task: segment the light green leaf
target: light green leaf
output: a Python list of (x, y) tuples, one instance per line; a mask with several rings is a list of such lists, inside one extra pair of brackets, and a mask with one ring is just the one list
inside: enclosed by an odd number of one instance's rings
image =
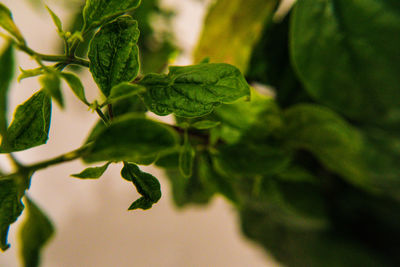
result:
[(203, 121), (198, 121), (192, 124), (191, 123), (191, 127), (201, 130), (211, 129), (212, 128), (216, 127), (221, 124), (219, 121), (202, 120)]
[(53, 21), (57, 28), (57, 31), (60, 33), (64, 32), (63, 31), (62, 27), (62, 23), (59, 17), (46, 5), (45, 6), (46, 8), (49, 13), (50, 14)]
[(38, 206), (29, 198), (25, 196), (26, 209), (27, 215), (26, 219), (20, 229), (21, 251), (22, 259), (25, 267), (38, 267), (40, 263), (40, 256), (42, 248), (45, 246), (54, 233), (54, 226), (48, 218)]
[(3, 252), (10, 247), (7, 241), (8, 232), (10, 224), (16, 221), (16, 220), (20, 215), (24, 207), (21, 202), (20, 198), (20, 194), (17, 186), (13, 179), (6, 181), (0, 181), (0, 248)]
[(7, 99), (9, 87), (13, 76), (14, 70), (14, 65), (13, 48), (10, 43), (2, 53), (0, 57), (0, 115), (0, 135), (4, 137), (7, 129), (7, 111), (8, 103)]
[(72, 73), (63, 72), (60, 74), (62, 78), (64, 78), (74, 93), (81, 101), (87, 105), (90, 105), (86, 98), (84, 88), (80, 80), (76, 75)]
[(61, 91), (60, 82), (60, 78), (57, 72), (46, 72), (39, 80), (44, 89), (56, 102), (61, 108), (64, 108), (64, 103), (63, 96)]
[(0, 152), (11, 152), (23, 150), (44, 144), (48, 138), (50, 124), (51, 110), (51, 98), (42, 90), (33, 95), (32, 97), (22, 104), (17, 107), (13, 120), (7, 131), (7, 143), (3, 141), (0, 148)]
[(280, 1), (276, 0), (217, 0), (211, 7), (207, 15), (199, 42), (194, 54), (195, 62), (200, 62), (203, 58), (208, 57), (214, 62), (223, 62), (232, 64), (238, 67), (242, 72), (246, 72), (247, 66), (249, 62), (252, 50), (261, 35), (263, 27), (267, 24), (266, 21), (271, 21), (272, 17), (277, 6)]
[(400, 65), (400, 53), (398, 53), (400, 45), (400, 6), (398, 1), (382, 0), (347, 1), (327, 0), (303, 0), (298, 2), (295, 8), (291, 26), (291, 56), (298, 73), (309, 94), (319, 101), (352, 119), (372, 123), (381, 123), (389, 117), (391, 113), (400, 112), (400, 85), (399, 81)]
[(195, 151), (191, 145), (188, 136), (187, 132), (185, 132), (184, 144), (183, 145), (180, 152), (179, 157), (179, 168), (181, 172), (182, 175), (187, 178), (192, 176), (193, 164), (195, 156)]
[(124, 82), (112, 87), (110, 94), (107, 99), (104, 105), (119, 101), (120, 100), (131, 97), (135, 95), (137, 95), (146, 91), (145, 87), (127, 82)]
[(161, 197), (160, 183), (155, 177), (148, 173), (142, 172), (137, 165), (134, 164), (124, 163), (124, 166), (120, 174), (126, 179), (132, 181), (136, 188), (138, 192), (143, 196), (134, 202), (132, 204), (129, 208), (129, 210), (132, 210), (140, 208), (145, 210), (151, 208), (153, 204), (157, 202)]
[(117, 85), (123, 82), (130, 82), (137, 76), (139, 69), (139, 52), (137, 44), (140, 32), (139, 33), (137, 21), (133, 20), (130, 16), (124, 16), (104, 25), (94, 37), (91, 42), (88, 56), (90, 60), (90, 70), (95, 80), (103, 94), (108, 97), (112, 88)]
[(104, 23), (112, 19), (136, 8), (140, 5), (141, 0), (127, 0), (123, 1), (117, 0), (87, 0), (85, 6), (83, 10), (83, 20), (84, 22), (83, 31), (100, 26)]
[(178, 116), (187, 117), (193, 117), (205, 115), (211, 112), (213, 108), (223, 103), (230, 103), (242, 97), (250, 95), (249, 87), (245, 79), (238, 69), (232, 65), (221, 63), (216, 63), (212, 64), (203, 64), (181, 67), (170, 67), (168, 75), (158, 74), (148, 74), (140, 81), (140, 85), (146, 86), (145, 102), (151, 111), (162, 116), (174, 113)]
[(44, 74), (44, 71), (42, 67), (40, 67), (38, 68), (33, 69), (25, 70), (21, 68), (20, 69), (21, 73), (18, 77), (17, 79), (19, 83), (23, 79), (37, 76)]
[(4, 4), (0, 3), (0, 27), (4, 28), (7, 31), (12, 35), (18, 40), (23, 43), (25, 43), (25, 41), (16, 25), (15, 24), (13, 20), (11, 12)]
[(87, 178), (91, 178), (96, 179), (101, 177), (107, 169), (110, 164), (110, 162), (109, 162), (104, 165), (99, 167), (91, 167), (87, 168), (80, 173), (78, 174), (72, 174), (71, 176), (78, 178), (86, 179)]
[(116, 118), (109, 127), (99, 129), (97, 134), (91, 135), (91, 138), (94, 142), (88, 154), (83, 157), (86, 162), (109, 161), (125, 161), (137, 162), (145, 158), (157, 155), (158, 153), (165, 152), (175, 147), (177, 142), (177, 138), (175, 132), (163, 125), (154, 121), (132, 115), (127, 115)]

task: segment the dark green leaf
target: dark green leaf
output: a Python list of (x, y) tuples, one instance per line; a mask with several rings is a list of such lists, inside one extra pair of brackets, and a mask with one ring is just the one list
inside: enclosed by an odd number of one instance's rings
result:
[(25, 221), (21, 228), (20, 232), (21, 246), (21, 253), (23, 261), (25, 267), (38, 267), (40, 262), (40, 257), (41, 251), (53, 234), (54, 232), (54, 228), (51, 222), (47, 217), (35, 203), (27, 197), (25, 199), (27, 216)]
[(185, 134), (184, 143), (181, 149), (179, 156), (179, 168), (181, 172), (181, 173), (184, 177), (188, 177), (192, 176), (192, 172), (194, 159), (195, 155), (195, 151), (190, 142), (188, 137), (187, 132)]
[(225, 146), (220, 149), (220, 156), (218, 157), (218, 161), (225, 170), (233, 175), (243, 174), (244, 175), (269, 175), (281, 172), (283, 170), (287, 167), (291, 159), (291, 154), (288, 149), (281, 145), (258, 143), (238, 143), (234, 145)]
[(9, 87), (13, 76), (14, 68), (13, 47), (9, 44), (0, 57), (0, 115), (0, 135), (4, 137), (7, 129), (7, 121), (8, 93)]
[(60, 80), (58, 73), (54, 72), (46, 72), (45, 75), (40, 78), (40, 82), (43, 87), (43, 91), (44, 89), (57, 103), (61, 108), (64, 108), (64, 103), (63, 96), (61, 91)]
[(4, 251), (10, 247), (7, 241), (7, 237), (10, 224), (16, 221), (16, 220), (20, 215), (24, 207), (21, 202), (20, 198), (20, 194), (17, 186), (13, 180), (8, 181), (0, 181), (0, 250)]
[(177, 116), (188, 117), (195, 117), (205, 115), (211, 112), (213, 108), (223, 103), (230, 103), (240, 98), (250, 94), (249, 87), (245, 79), (238, 69), (231, 65), (220, 63), (213, 64), (204, 64), (181, 67), (170, 67), (169, 75), (153, 74), (146, 75), (141, 81), (140, 84), (146, 87), (145, 102), (149, 109), (158, 115), (167, 115), (174, 112)]
[(80, 173), (78, 174), (72, 174), (71, 176), (78, 178), (87, 179), (85, 178), (95, 179), (100, 178), (107, 169), (110, 164), (110, 162), (109, 162), (104, 165), (99, 167), (91, 167), (87, 168)]
[(83, 157), (86, 162), (107, 161), (120, 161), (124, 160), (134, 162), (140, 161), (144, 157), (154, 156), (162, 152), (165, 152), (175, 147), (177, 142), (177, 137), (173, 131), (157, 122), (140, 117), (130, 115), (116, 118), (110, 126), (102, 129), (96, 134), (91, 137), (94, 142), (88, 154)]
[(359, 120), (370, 123), (380, 123), (393, 113), (399, 113), (400, 85), (398, 79), (400, 71), (400, 53), (398, 53), (400, 45), (400, 5), (398, 1), (388, 0), (343, 1), (331, 0), (302, 0), (296, 5), (291, 27), (291, 52), (294, 64), (300, 77), (308, 92), (317, 100), (331, 107), (352, 119)]
[(33, 95), (33, 96), (24, 103), (18, 106), (14, 115), (14, 118), (7, 131), (7, 142), (2, 141), (0, 152), (10, 152), (23, 150), (44, 144), (48, 138), (51, 114), (51, 98), (42, 90)]
[(297, 105), (285, 111), (284, 115), (286, 122), (286, 138), (289, 145), (299, 149), (304, 149), (312, 153), (328, 169), (341, 175), (349, 181), (360, 186), (365, 186), (368, 182), (368, 177), (362, 157), (362, 150), (364, 146), (364, 141), (362, 136), (359, 132), (331, 110), (327, 108), (314, 105), (304, 105)]
[(139, 70), (139, 53), (137, 43), (140, 33), (138, 29), (137, 21), (133, 20), (130, 16), (123, 16), (103, 26), (95, 36), (91, 42), (88, 56), (90, 60), (90, 70), (96, 82), (104, 95), (108, 97), (112, 88), (120, 83), (132, 81), (137, 75)]
[(145, 92), (146, 89), (140, 85), (134, 84), (128, 82), (124, 82), (112, 87), (110, 94), (107, 99), (106, 102), (107, 104), (119, 101), (120, 100), (134, 96), (139, 94)]
[(0, 3), (0, 27), (4, 28), (7, 31), (11, 34), (21, 42), (24, 43), (25, 41), (16, 25), (15, 24), (13, 20), (11, 12), (4, 4)]
[(65, 80), (68, 84), (74, 93), (81, 101), (87, 105), (89, 105), (89, 104), (86, 98), (84, 88), (80, 80), (75, 74), (71, 73), (62, 72), (61, 75), (61, 77), (65, 79)]
[(136, 8), (140, 5), (141, 0), (127, 0), (123, 1), (117, 0), (87, 0), (85, 6), (83, 10), (83, 18), (84, 22), (83, 31), (87, 30), (87, 29), (96, 27), (107, 21), (125, 13)]
[(137, 190), (143, 197), (142, 197), (134, 202), (132, 204), (129, 208), (129, 210), (139, 209), (147, 209), (151, 208), (153, 204), (158, 202), (161, 197), (160, 183), (155, 177), (148, 173), (142, 172), (137, 165), (134, 164), (124, 163), (124, 167), (121, 171), (121, 175), (126, 179), (132, 181), (135, 186)]
[(191, 123), (191, 127), (201, 130), (203, 130), (213, 128), (218, 126), (219, 124), (220, 126), (220, 122), (218, 121), (202, 120), (203, 121), (198, 121), (192, 124)]
[(62, 27), (62, 23), (59, 17), (46, 5), (45, 6), (47, 10), (51, 16), (53, 21), (57, 28), (57, 30), (60, 34), (61, 33), (63, 32)]

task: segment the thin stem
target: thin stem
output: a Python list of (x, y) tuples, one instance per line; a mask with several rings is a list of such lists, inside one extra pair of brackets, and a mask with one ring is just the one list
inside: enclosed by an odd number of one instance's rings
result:
[(13, 179), (19, 175), (17, 174), (25, 173), (34, 172), (51, 166), (54, 165), (67, 162), (72, 161), (81, 157), (87, 152), (91, 144), (89, 143), (90, 144), (86, 144), (81, 147), (77, 149), (62, 155), (55, 157), (55, 158), (43, 161), (27, 166), (20, 167), (19, 171), (16, 172), (11, 174), (0, 176), (0, 181)]
[(104, 125), (109, 125), (109, 123), (110, 123), (108, 118), (107, 118), (99, 107), (98, 106), (95, 110), (96, 112), (104, 123), (106, 124)]
[(28, 47), (24, 44), (18, 43), (16, 43), (17, 48), (18, 48), (22, 51), (33, 57), (35, 57), (41, 60), (51, 62), (62, 62), (68, 65), (69, 64), (74, 64), (86, 67), (89, 67), (89, 61), (88, 61), (84, 59), (73, 56), (59, 55), (52, 55), (42, 54), (35, 51)]

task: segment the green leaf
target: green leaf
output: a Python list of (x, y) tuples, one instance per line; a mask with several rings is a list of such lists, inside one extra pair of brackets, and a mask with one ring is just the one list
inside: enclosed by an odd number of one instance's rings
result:
[[(190, 204), (207, 204), (216, 192), (220, 182), (223, 179), (213, 170), (211, 161), (208, 155), (202, 152), (198, 152), (195, 156), (193, 164), (193, 169), (191, 177), (184, 177), (179, 169), (179, 153), (170, 154), (168, 157), (161, 158), (161, 161), (157, 162), (158, 166), (165, 164), (167, 176), (171, 183), (174, 203), (180, 207)], [(230, 188), (230, 186), (225, 184), (221, 191), (227, 192)]]
[(13, 20), (11, 11), (7, 8), (4, 4), (0, 3), (0, 27), (4, 28), (7, 31), (12, 35), (18, 40), (23, 43), (25, 43), (25, 41), (20, 32), (18, 28), (15, 24)]
[(13, 76), (14, 70), (14, 65), (13, 48), (11, 44), (8, 45), (1, 55), (0, 58), (0, 74), (1, 72), (0, 79), (0, 135), (4, 137), (6, 133), (7, 127), (7, 118), (8, 96), (8, 92), (11, 81)]
[(109, 162), (104, 165), (99, 167), (91, 167), (87, 168), (80, 173), (78, 174), (72, 174), (71, 176), (78, 178), (87, 179), (85, 178), (95, 179), (100, 178), (104, 173), (107, 169), (110, 164), (110, 162)]
[(81, 81), (80, 80), (76, 75), (72, 73), (63, 72), (60, 74), (62, 78), (64, 78), (74, 93), (81, 101), (87, 105), (90, 105), (86, 98), (85, 93), (85, 91)]
[(7, 241), (7, 237), (9, 228), (12, 223), (16, 221), (16, 220), (20, 215), (24, 207), (21, 202), (20, 198), (20, 193), (16, 184), (13, 179), (8, 181), (0, 181), (0, 248), (3, 252), (10, 247)]
[(59, 17), (46, 5), (45, 6), (46, 8), (49, 13), (50, 14), (53, 21), (57, 28), (57, 31), (60, 33), (64, 32), (63, 31), (62, 27), (62, 23)]
[(143, 196), (134, 202), (132, 204), (129, 208), (129, 210), (132, 210), (140, 208), (145, 210), (151, 208), (153, 204), (158, 202), (161, 197), (160, 183), (155, 177), (148, 173), (142, 172), (137, 165), (134, 164), (124, 163), (124, 167), (121, 171), (121, 175), (126, 179), (132, 181), (136, 188), (138, 192)]
[(136, 8), (140, 5), (141, 0), (127, 0), (123, 1), (117, 0), (87, 0), (85, 6), (83, 10), (83, 18), (84, 22), (83, 31), (99, 26), (103, 23), (123, 14)]
[(110, 126), (99, 130), (97, 134), (90, 136), (94, 142), (88, 154), (84, 155), (83, 159), (87, 162), (108, 161), (120, 161), (124, 160), (133, 162), (137, 162), (146, 157), (150, 157), (174, 148), (177, 142), (176, 134), (170, 129), (156, 122), (140, 117), (132, 115), (127, 115), (115, 119)]
[(19, 83), (23, 79), (37, 76), (44, 74), (44, 69), (41, 67), (33, 69), (25, 70), (21, 68), (20, 69), (21, 73), (18, 77), (17, 79)]
[(252, 49), (260, 36), (266, 21), (270, 21), (279, 2), (278, 0), (218, 0), (211, 7), (206, 17), (205, 22), (199, 42), (194, 54), (195, 62), (200, 62), (203, 58), (208, 57), (214, 62), (223, 62), (232, 64), (238, 67), (242, 72), (246, 72)]
[(327, 108), (315, 105), (307, 104), (303, 104), (294, 106), (284, 112), (286, 132), (285, 137), (289, 145), (295, 148), (309, 151), (328, 169), (340, 175), (353, 184), (364, 187), (369, 183), (368, 173), (362, 159), (362, 151), (364, 147), (364, 138), (359, 132), (331, 110)]
[(230, 103), (240, 98), (250, 94), (249, 87), (245, 79), (238, 69), (232, 65), (221, 63), (216, 63), (212, 64), (203, 64), (181, 67), (170, 67), (168, 75), (158, 74), (148, 74), (140, 81), (140, 85), (146, 86), (145, 102), (151, 111), (162, 116), (174, 113), (178, 116), (187, 117), (195, 117), (205, 115), (211, 112), (213, 108), (223, 103)]
[(280, 144), (256, 143), (244, 143), (244, 141), (236, 144), (221, 147), (218, 162), (226, 171), (232, 175), (236, 175), (240, 174), (245, 175), (269, 175), (279, 173), (287, 167), (291, 159), (291, 154), (289, 150)]
[(145, 87), (127, 82), (124, 82), (112, 87), (110, 94), (107, 99), (104, 105), (116, 102), (126, 98), (128, 98), (139, 94), (145, 92)]
[(61, 90), (60, 83), (60, 78), (57, 72), (46, 72), (39, 80), (44, 89), (56, 102), (63, 110), (64, 106), (64, 102), (63, 97)]
[(44, 144), (48, 138), (51, 114), (51, 98), (42, 90), (33, 95), (33, 96), (24, 103), (18, 106), (14, 115), (14, 118), (7, 131), (7, 143), (3, 142), (1, 143), (0, 152), (11, 152), (24, 150), (30, 148)]
[(249, 101), (241, 100), (229, 105), (222, 105), (216, 108), (212, 114), (213, 119), (220, 121), (221, 123), (220, 127), (216, 128), (219, 132), (219, 138), (228, 144), (234, 144), (244, 139), (259, 140), (259, 142), (263, 142), (272, 135), (278, 134), (283, 123), (282, 124), (281, 112), (275, 101), (270, 97), (262, 95), (253, 89), (251, 92), (251, 100)]
[(400, 6), (398, 1), (386, 0), (345, 1), (329, 0), (302, 0), (296, 5), (291, 27), (291, 53), (294, 64), (299, 75), (308, 92), (315, 99), (325, 104), (352, 119), (372, 123), (381, 123), (389, 117), (391, 113), (399, 113), (400, 85), (398, 81), (400, 70), (400, 53), (398, 53), (400, 45)]
[(212, 128), (216, 127), (221, 124), (219, 121), (202, 120), (203, 121), (198, 121), (192, 124), (191, 123), (191, 127), (201, 130), (211, 129)]
[(108, 97), (112, 88), (117, 85), (123, 82), (129, 82), (135, 79), (139, 70), (139, 52), (137, 44), (140, 32), (139, 33), (137, 21), (133, 20), (130, 16), (123, 16), (103, 26), (95, 35), (91, 42), (88, 56), (90, 60), (90, 70), (95, 80), (103, 94)]
[(26, 209), (27, 215), (26, 219), (21, 227), (20, 231), (21, 247), (21, 253), (23, 262), (25, 267), (38, 267), (40, 262), (40, 256), (42, 248), (45, 246), (54, 233), (54, 227), (52, 223), (38, 206), (29, 198), (25, 196)]
[(195, 155), (195, 151), (191, 144), (190, 143), (187, 132), (186, 130), (185, 134), (184, 143), (181, 149), (179, 156), (179, 168), (181, 172), (182, 175), (187, 178), (192, 176), (192, 172), (194, 159)]

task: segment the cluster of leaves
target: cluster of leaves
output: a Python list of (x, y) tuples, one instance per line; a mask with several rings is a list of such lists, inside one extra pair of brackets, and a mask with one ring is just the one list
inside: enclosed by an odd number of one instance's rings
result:
[[(7, 153), (15, 166), (14, 172), (8, 175), (0, 173), (0, 232), (1, 250), (8, 249), (7, 234), (10, 226), (21, 214), (26, 207), (27, 221), (23, 226), (21, 232), (22, 241), (21, 252), (25, 266), (38, 266), (40, 251), (54, 231), (51, 222), (26, 194), (35, 172), (48, 166), (80, 158), (87, 163), (106, 162), (101, 167), (91, 167), (71, 176), (84, 179), (101, 177), (111, 163), (123, 162), (122, 177), (134, 185), (141, 197), (133, 202), (128, 209), (150, 209), (161, 197), (160, 183), (155, 177), (140, 170), (137, 165), (148, 165), (163, 157), (179, 151), (181, 174), (187, 177), (191, 175), (195, 151), (190, 144), (190, 124), (170, 125), (146, 117), (146, 112), (151, 111), (158, 115), (167, 115), (172, 113), (182, 118), (203, 117), (213, 111), (217, 106), (250, 96), (250, 88), (241, 72), (234, 66), (223, 63), (203, 63), (191, 66), (170, 67), (168, 74), (146, 73), (140, 68), (139, 49), (138, 43), (140, 34), (138, 23), (128, 14), (140, 6), (140, 0), (121, 1), (88, 0), (82, 10), (82, 23), (80, 28), (73, 32), (64, 31), (62, 22), (52, 10), (47, 8), (60, 36), (64, 40), (65, 55), (47, 55), (36, 52), (30, 48), (13, 20), (10, 10), (0, 3), (0, 26), (8, 33), (4, 36), (8, 44), (0, 56), (1, 75), (0, 80), (0, 99), (1, 103), (0, 124), (1, 143), (0, 153)], [(65, 81), (80, 101), (98, 114), (100, 119), (81, 148), (49, 160), (26, 166), (20, 163), (11, 153), (45, 144), (48, 138), (51, 115), (52, 101), (64, 109), (64, 102), (61, 81)], [(7, 97), (14, 70), (14, 60), (13, 55), (15, 48), (31, 55), (40, 67), (30, 70), (23, 70), (18, 80), (38, 76), (42, 88), (16, 108), (11, 124), (7, 122)], [(63, 70), (70, 65), (88, 67), (100, 90), (99, 99), (92, 102), (87, 101), (84, 87), (76, 74)], [(77, 49), (86, 42), (88, 46), (87, 59), (77, 56)], [(217, 124), (201, 120), (192, 126), (205, 129)], [(56, 62), (56, 65), (44, 65), (45, 61)], [(165, 56), (163, 65), (157, 64), (162, 67), (169, 58)], [(21, 203), (24, 197), (26, 206)]]
[[(0, 57), (0, 115), (1, 153), (11, 153), (46, 143), (50, 125), (51, 99), (63, 107), (60, 80), (65, 80), (79, 99), (101, 117), (82, 147), (65, 155), (29, 166), (23, 166), (10, 154), (16, 166), (15, 173), (0, 176), (0, 242), (3, 250), (8, 247), (6, 239), (9, 225), (15, 221), (24, 209), (21, 200), (28, 188), (34, 172), (51, 165), (80, 158), (87, 163), (105, 162), (102, 166), (88, 168), (72, 177), (83, 178), (99, 178), (111, 163), (123, 162), (121, 177), (133, 183), (141, 197), (133, 202), (129, 209), (148, 209), (161, 198), (160, 184), (155, 177), (140, 170), (139, 165), (154, 164), (165, 169), (172, 185), (174, 201), (179, 206), (208, 203), (215, 194), (223, 195), (237, 208), (245, 235), (261, 244), (279, 260), (290, 266), (397, 266), (400, 262), (397, 240), (400, 236), (400, 164), (400, 114), (398, 74), (400, 70), (400, 4), (392, 0), (369, 1), (299, 0), (291, 12), (280, 20), (272, 19), (279, 0), (218, 0), (210, 9), (195, 56), (199, 64), (191, 66), (170, 67), (168, 73), (147, 73), (141, 68), (138, 43), (140, 34), (137, 22), (127, 14), (139, 7), (140, 1), (87, 0), (82, 12), (82, 27), (71, 33), (63, 31), (61, 22), (54, 13), (49, 11), (65, 44), (65, 55), (56, 56), (39, 54), (29, 48), (5, 6), (0, 5), (0, 26), (10, 34), (9, 44)], [(12, 123), (7, 124), (7, 92), (13, 71), (13, 51), (14, 47), (31, 55), (39, 64), (39, 69), (23, 71), (21, 78), (39, 76), (43, 87), (15, 111)], [(27, 266), (37, 265), (39, 251), (51, 234), (52, 225), (30, 199), (26, 198), (27, 222), (22, 230), (24, 259)], [(70, 64), (88, 67), (102, 94), (102, 100), (89, 102), (79, 78), (63, 69)], [(277, 97), (267, 96), (248, 86), (246, 80), (273, 86)], [(146, 111), (161, 116), (171, 114), (175, 116), (176, 124), (170, 125), (146, 118)], [(88, 42), (88, 60), (76, 56), (76, 51)], [(55, 66), (45, 66), (42, 61), (56, 61)], [(225, 63), (210, 63), (201, 59), (208, 56), (212, 61)]]

